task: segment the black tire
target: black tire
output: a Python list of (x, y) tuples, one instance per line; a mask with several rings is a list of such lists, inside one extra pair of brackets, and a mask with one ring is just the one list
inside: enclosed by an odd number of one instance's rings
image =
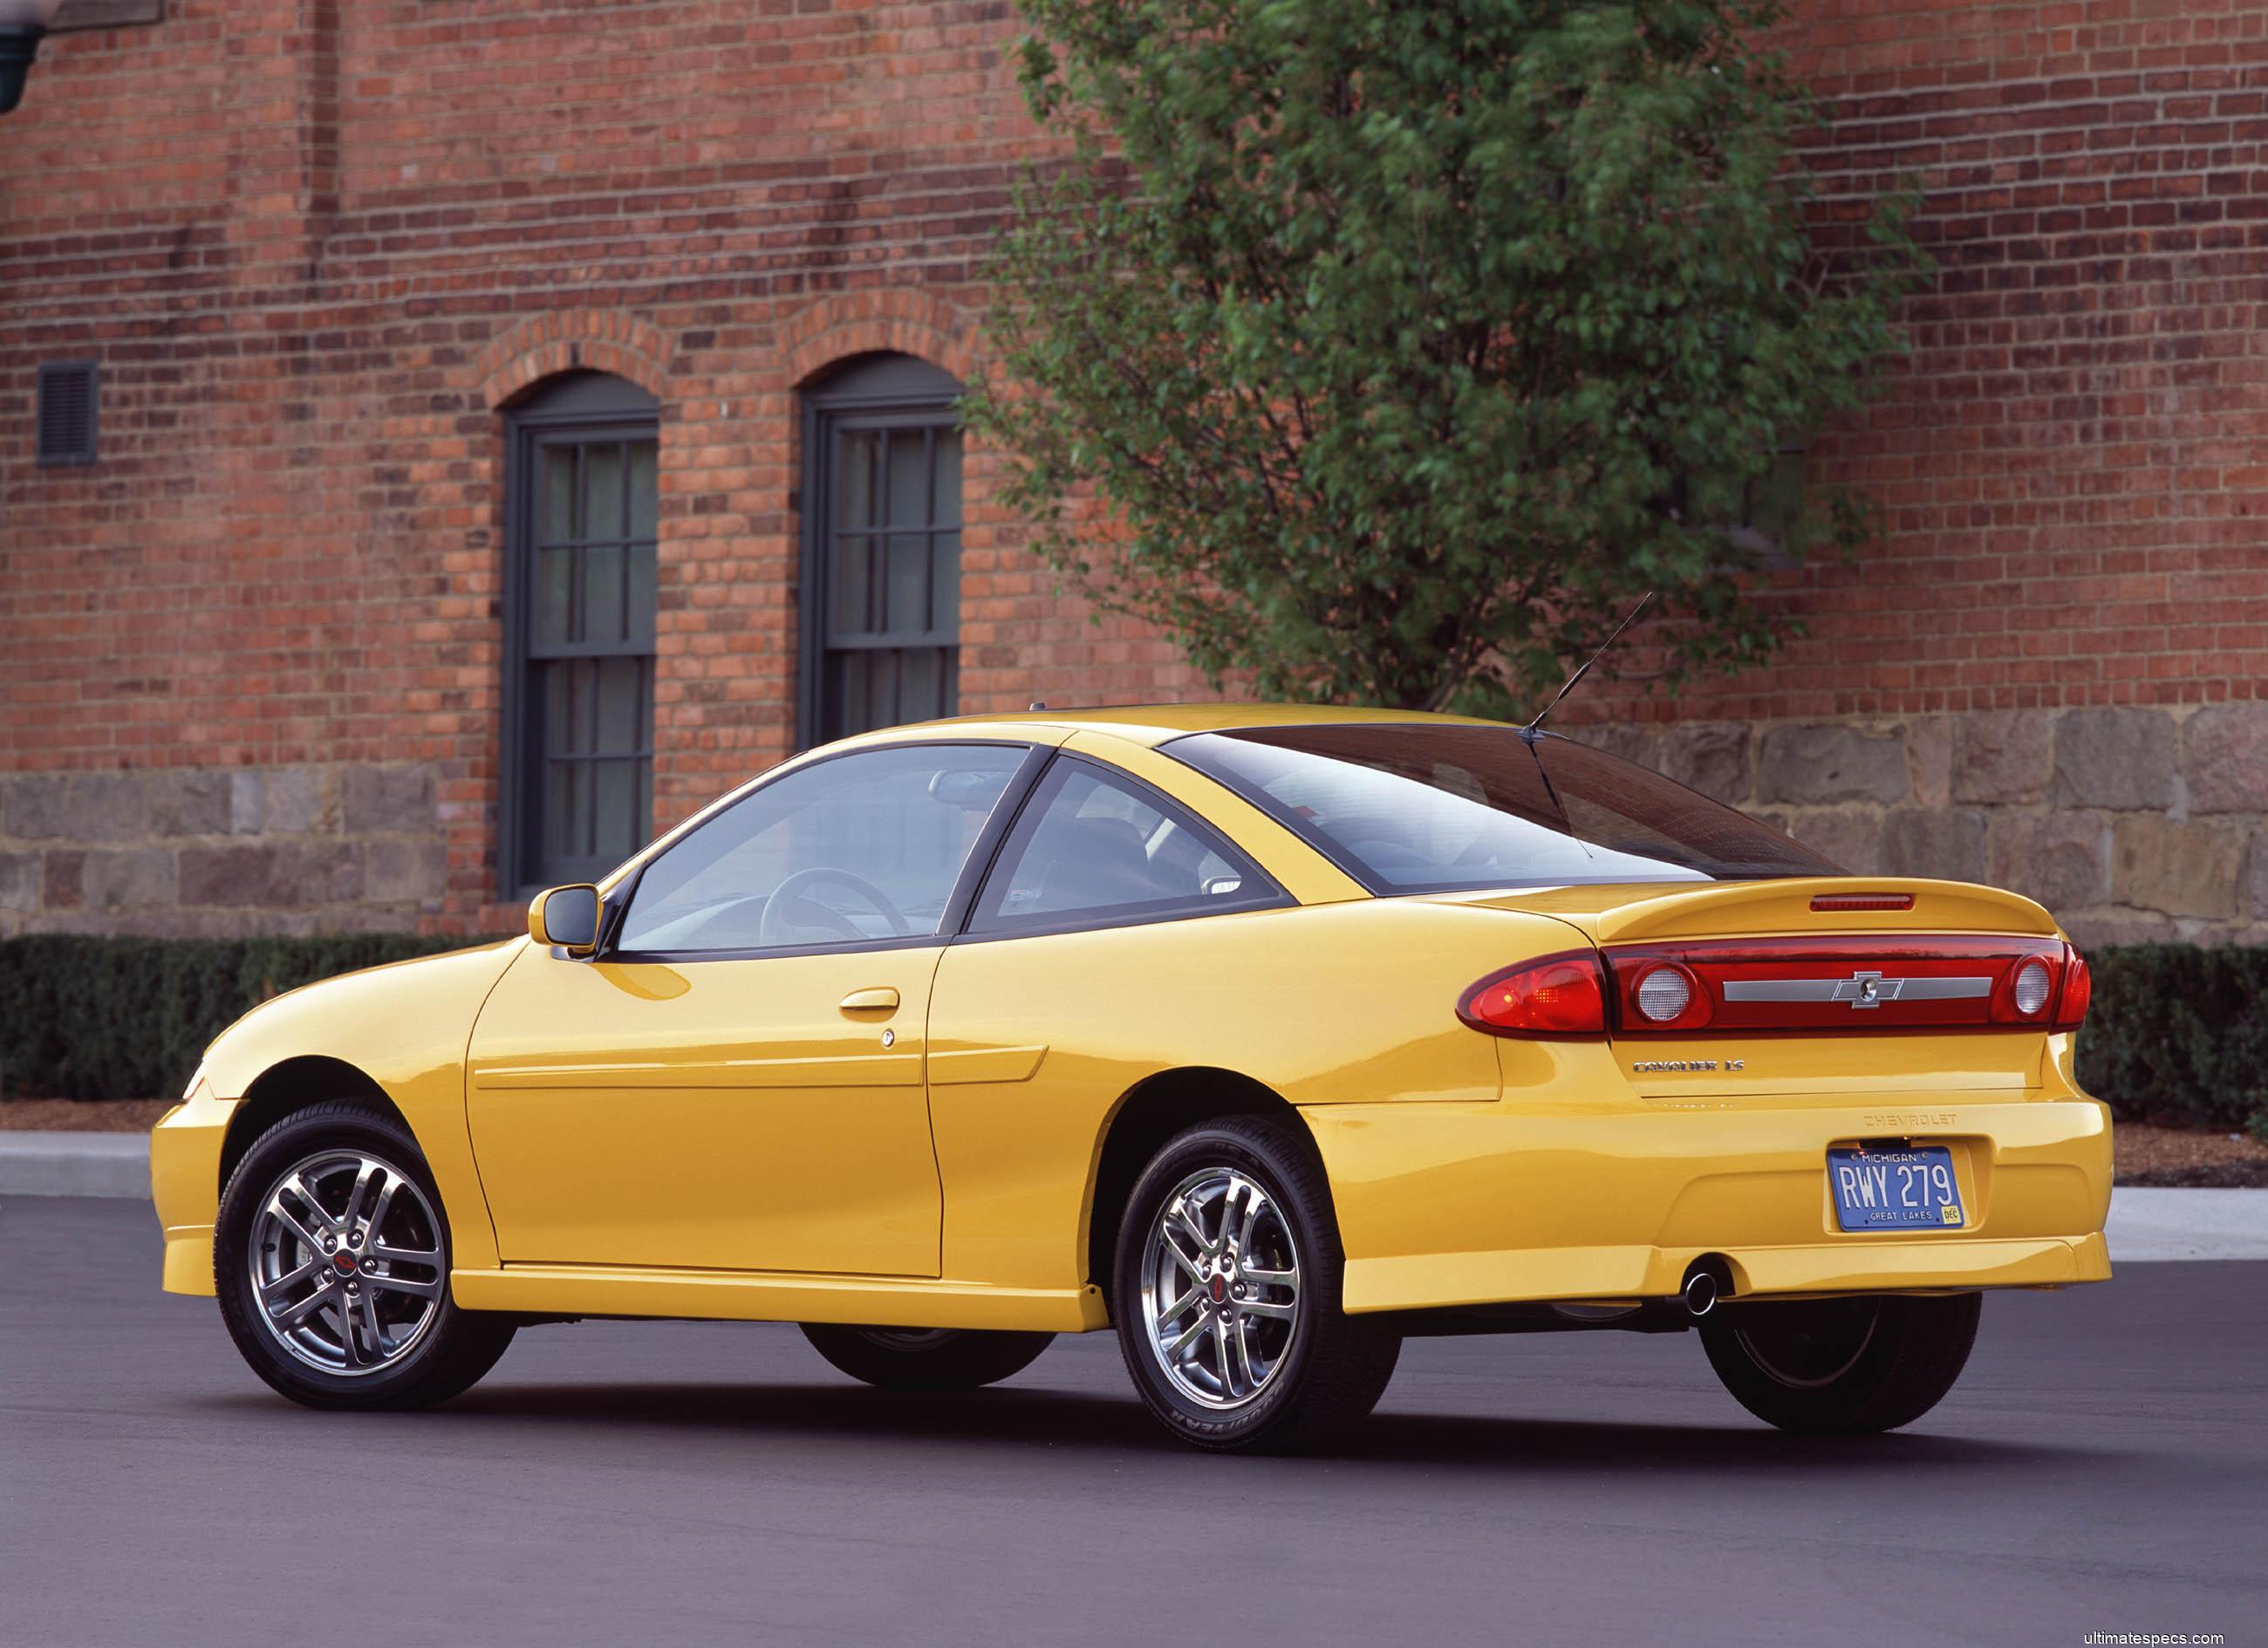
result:
[[(1167, 1142), (1137, 1181), (1122, 1217), (1114, 1264), (1113, 1314), (1125, 1361), (1143, 1401), (1172, 1434), (1195, 1446), (1214, 1451), (1289, 1452), (1315, 1448), (1335, 1440), (1373, 1409), (1391, 1378), (1400, 1351), (1400, 1335), (1375, 1318), (1346, 1315), (1342, 1308), (1344, 1258), (1323, 1166), (1306, 1137), (1265, 1119), (1237, 1116), (1194, 1126)], [(1230, 1275), (1272, 1275), (1285, 1269), (1282, 1242), (1298, 1277), (1296, 1312), (1264, 1357), (1270, 1370), (1249, 1394), (1216, 1389), (1211, 1403), (1185, 1387), (1207, 1378), (1202, 1335), (1179, 1375), (1168, 1373), (1163, 1351), (1153, 1343), (1143, 1292), (1145, 1269), (1154, 1264), (1150, 1244), (1172, 1201), (1202, 1176), (1224, 1171), (1248, 1178), (1278, 1211), (1282, 1222), (1251, 1238), (1255, 1252), (1273, 1242), (1265, 1268)], [(1177, 1325), (1237, 1310), (1207, 1279), (1193, 1315), (1174, 1318)], [(1244, 1329), (1270, 1333), (1270, 1323), (1243, 1317)], [(1217, 1364), (1230, 1357), (1225, 1336), (1211, 1353)], [(1250, 1371), (1249, 1351), (1237, 1364)]]
[(806, 1323), (801, 1329), (814, 1349), (837, 1370), (873, 1386), (895, 1391), (924, 1392), (966, 1391), (998, 1382), (1027, 1368), (1053, 1341), (1051, 1333), (943, 1329), (927, 1330)]
[[(334, 1100), (294, 1111), (263, 1132), (239, 1162), (223, 1193), (214, 1238), (215, 1280), (222, 1317), (238, 1349), (255, 1373), (277, 1392), (309, 1407), (333, 1409), (405, 1409), (430, 1406), (461, 1394), (491, 1368), (512, 1339), (517, 1318), (503, 1313), (467, 1312), (456, 1307), (446, 1283), (451, 1249), (447, 1218), (429, 1168), (412, 1135), (399, 1121), (364, 1102)], [(376, 1359), (366, 1372), (330, 1372), (289, 1350), (259, 1304), (253, 1272), (257, 1217), (286, 1175), (342, 1151), (361, 1153), (406, 1181), (423, 1197), (423, 1208), (397, 1195), (386, 1205), (387, 1230), (412, 1232), (406, 1240), (421, 1242), (429, 1209), (436, 1260), (430, 1265), (387, 1267), (395, 1274), (438, 1283), (438, 1297), (414, 1332), (404, 1328), (398, 1360)], [(406, 1296), (369, 1288), (372, 1310), (416, 1314), (424, 1307)], [(336, 1337), (341, 1328), (357, 1347), (357, 1327), (341, 1319), (339, 1328), (329, 1328), (321, 1306), (313, 1313), (312, 1332)], [(362, 1274), (383, 1275), (368, 1268), (385, 1232), (371, 1230)], [(313, 1286), (345, 1286), (344, 1281), (325, 1270)]]
[(1751, 1414), (1783, 1430), (1810, 1434), (1868, 1434), (1897, 1429), (1926, 1415), (1952, 1388), (1970, 1354), (1980, 1318), (1981, 1293), (1939, 1297), (1870, 1296), (1830, 1300), (1735, 1303), (1718, 1308), (1699, 1323), (1702, 1341), (1712, 1365), (1726, 1387)]

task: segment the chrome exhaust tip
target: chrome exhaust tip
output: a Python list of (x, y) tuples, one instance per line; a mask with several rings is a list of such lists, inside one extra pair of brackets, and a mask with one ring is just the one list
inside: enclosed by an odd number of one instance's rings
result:
[(1697, 1270), (1686, 1279), (1681, 1296), (1686, 1309), (1690, 1316), (1697, 1319), (1707, 1315), (1717, 1303), (1719, 1294), (1719, 1284), (1715, 1276), (1707, 1270)]

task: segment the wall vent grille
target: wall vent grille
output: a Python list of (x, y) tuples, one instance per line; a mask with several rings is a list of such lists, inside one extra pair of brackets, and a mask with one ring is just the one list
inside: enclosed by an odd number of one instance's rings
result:
[(89, 465), (96, 462), (98, 424), (98, 368), (93, 361), (42, 363), (38, 369), (37, 429), (38, 432), (38, 462), (43, 466)]

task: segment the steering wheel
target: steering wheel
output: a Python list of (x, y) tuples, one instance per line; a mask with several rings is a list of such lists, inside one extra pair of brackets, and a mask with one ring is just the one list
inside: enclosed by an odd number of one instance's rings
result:
[(760, 921), (759, 945), (768, 947), (810, 942), (806, 931), (815, 927), (844, 940), (856, 941), (869, 938), (838, 911), (805, 895), (808, 888), (824, 882), (847, 888), (868, 902), (889, 923), (893, 935), (906, 936), (912, 931), (902, 914), (879, 887), (850, 872), (828, 866), (815, 866), (794, 872), (779, 883), (765, 904)]

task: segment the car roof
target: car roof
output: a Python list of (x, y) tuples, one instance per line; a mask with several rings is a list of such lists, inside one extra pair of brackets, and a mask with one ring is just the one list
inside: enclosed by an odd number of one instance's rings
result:
[(933, 730), (1011, 737), (1034, 728), (1094, 729), (1150, 746), (1189, 733), (1290, 726), (1373, 724), (1502, 725), (1482, 718), (1416, 711), (1350, 708), (1329, 705), (1213, 702), (1066, 709), (1037, 707), (1023, 711), (970, 715), (888, 729), (896, 738)]

